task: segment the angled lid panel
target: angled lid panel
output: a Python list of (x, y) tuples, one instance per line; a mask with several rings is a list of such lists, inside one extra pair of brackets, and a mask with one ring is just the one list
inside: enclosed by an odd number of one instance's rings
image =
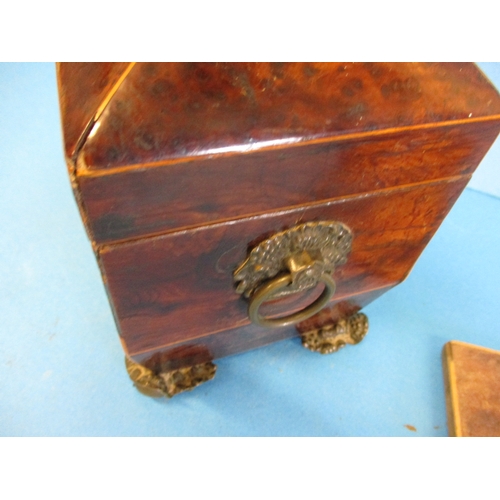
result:
[(137, 63), (117, 90), (87, 139), (82, 150), (82, 169), (88, 171), (105, 170), (123, 166), (147, 164), (227, 152), (242, 152), (283, 144), (301, 142), (407, 126), (422, 125), (457, 120), (475, 120), (479, 117), (500, 117), (500, 100), (496, 91), (474, 64), (468, 63), (235, 63)]

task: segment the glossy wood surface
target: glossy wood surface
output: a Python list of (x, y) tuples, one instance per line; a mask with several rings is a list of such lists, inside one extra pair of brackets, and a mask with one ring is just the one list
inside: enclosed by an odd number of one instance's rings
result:
[(66, 156), (70, 160), (75, 154), (78, 143), (99, 107), (103, 102), (109, 92), (126, 69), (129, 63), (118, 63), (106, 62), (104, 63), (66, 63), (58, 64), (58, 81), (60, 105)]
[[(209, 361), (237, 353), (260, 347), (278, 341), (298, 336), (298, 330), (293, 326), (273, 329), (263, 328), (253, 324), (211, 334), (198, 338), (194, 341), (190, 340), (167, 346), (159, 346), (154, 349), (131, 355), (133, 360), (148, 367), (153, 370), (166, 371)], [(315, 318), (311, 318), (304, 326), (320, 327), (324, 324), (333, 322), (347, 315), (354, 314), (387, 291), (391, 287), (361, 293), (345, 299), (336, 299)]]
[(496, 91), (477, 68), (470, 63), (170, 63), (137, 63), (117, 90), (82, 149), (80, 167), (85, 170), (106, 170), (124, 166), (144, 165), (175, 159), (232, 152), (239, 153), (251, 150), (374, 131), (458, 120), (472, 120), (500, 115), (500, 100)]
[(362, 139), (354, 139), (257, 152), (252, 154), (224, 156), (146, 169), (138, 169), (113, 175), (99, 176), (83, 176), (78, 179), (80, 191), (85, 204), (89, 231), (94, 241), (99, 244), (160, 234), (168, 231), (252, 215), (391, 187), (428, 181), (472, 173), (494, 140), (500, 129), (500, 122), (485, 122), (392, 133), (382, 136), (368, 135)]
[[(334, 275), (337, 285), (336, 299), (344, 299), (356, 294), (394, 285), (404, 278), (468, 181), (468, 176), (451, 181), (441, 181), (420, 186), (389, 190), (348, 199), (209, 226), (104, 248), (98, 255), (122, 337), (130, 353), (136, 353), (248, 324), (247, 302), (234, 292), (232, 272), (246, 256), (247, 248), (270, 235), (298, 223), (319, 220), (338, 220), (348, 225), (354, 233), (353, 249), (347, 263), (337, 269)], [(293, 310), (304, 306), (311, 297), (287, 306)], [(292, 312), (277, 301), (276, 307), (283, 312)]]
[[(330, 308), (310, 321), (330, 321), (351, 300), (365, 301), (403, 280), (447, 213), (500, 130), (500, 96), (473, 63), (395, 63), (107, 63), (93, 65), (60, 65), (58, 69), (65, 145), (76, 197), (100, 264), (125, 349), (134, 359), (171, 366), (230, 354), (295, 334), (295, 329), (262, 331), (249, 324), (246, 301), (235, 293), (231, 273), (244, 258), (249, 247), (273, 233), (304, 221), (339, 220), (354, 230), (354, 247), (347, 264), (336, 270), (337, 292)], [(262, 312), (272, 316), (297, 311), (321, 293), (320, 288), (267, 304)]]

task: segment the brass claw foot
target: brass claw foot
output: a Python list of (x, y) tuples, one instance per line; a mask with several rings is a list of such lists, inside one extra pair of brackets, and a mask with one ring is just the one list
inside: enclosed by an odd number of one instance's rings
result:
[(191, 390), (201, 384), (214, 378), (216, 370), (216, 365), (211, 362), (204, 363), (156, 374), (151, 370), (126, 358), (125, 357), (126, 368), (128, 373), (136, 388), (142, 393), (148, 396), (155, 397), (166, 397), (170, 398), (177, 394), (186, 391)]
[(356, 313), (331, 325), (326, 325), (320, 328), (308, 331), (301, 334), (302, 345), (311, 351), (318, 352), (322, 354), (329, 354), (337, 351), (347, 344), (357, 344), (364, 338), (368, 330), (368, 319), (366, 315), (362, 313)]

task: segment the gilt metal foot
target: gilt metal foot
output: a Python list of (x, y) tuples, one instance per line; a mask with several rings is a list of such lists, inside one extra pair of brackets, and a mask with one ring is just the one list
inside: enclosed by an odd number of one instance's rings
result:
[(139, 364), (132, 361), (128, 358), (125, 358), (126, 368), (128, 373), (136, 388), (142, 393), (148, 396), (155, 397), (165, 397), (170, 398), (177, 394), (186, 391), (191, 390), (201, 384), (214, 378), (216, 371), (216, 366), (213, 362), (208, 362), (165, 372), (156, 373), (149, 369)]
[(322, 354), (329, 354), (337, 351), (347, 344), (357, 344), (364, 338), (368, 330), (368, 319), (366, 315), (362, 313), (356, 313), (344, 319), (339, 320), (337, 323), (325, 326), (305, 332), (301, 334), (302, 345), (311, 351), (318, 352)]

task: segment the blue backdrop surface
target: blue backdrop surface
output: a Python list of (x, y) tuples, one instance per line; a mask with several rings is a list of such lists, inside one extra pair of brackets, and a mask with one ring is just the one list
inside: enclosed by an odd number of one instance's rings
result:
[[(497, 140), (483, 160), (480, 166), (474, 174), (469, 184), (470, 188), (493, 195), (500, 198), (500, 141)], [(490, 81), (498, 89), (500, 89), (500, 63), (489, 62), (485, 63), (477, 63), (480, 68)]]
[(137, 393), (124, 370), (123, 355), (101, 278), (72, 194), (63, 158), (54, 64), (1, 64), (0, 69), (0, 333), (0, 436), (443, 436), (447, 434), (440, 355), (443, 344), (452, 338), (500, 350), (499, 314), (500, 242), (500, 199), (467, 189), (422, 255), (406, 281), (366, 308), (371, 329), (363, 343), (326, 357), (304, 350), (296, 338), (218, 361), (217, 378), (194, 391), (168, 400), (154, 400)]

